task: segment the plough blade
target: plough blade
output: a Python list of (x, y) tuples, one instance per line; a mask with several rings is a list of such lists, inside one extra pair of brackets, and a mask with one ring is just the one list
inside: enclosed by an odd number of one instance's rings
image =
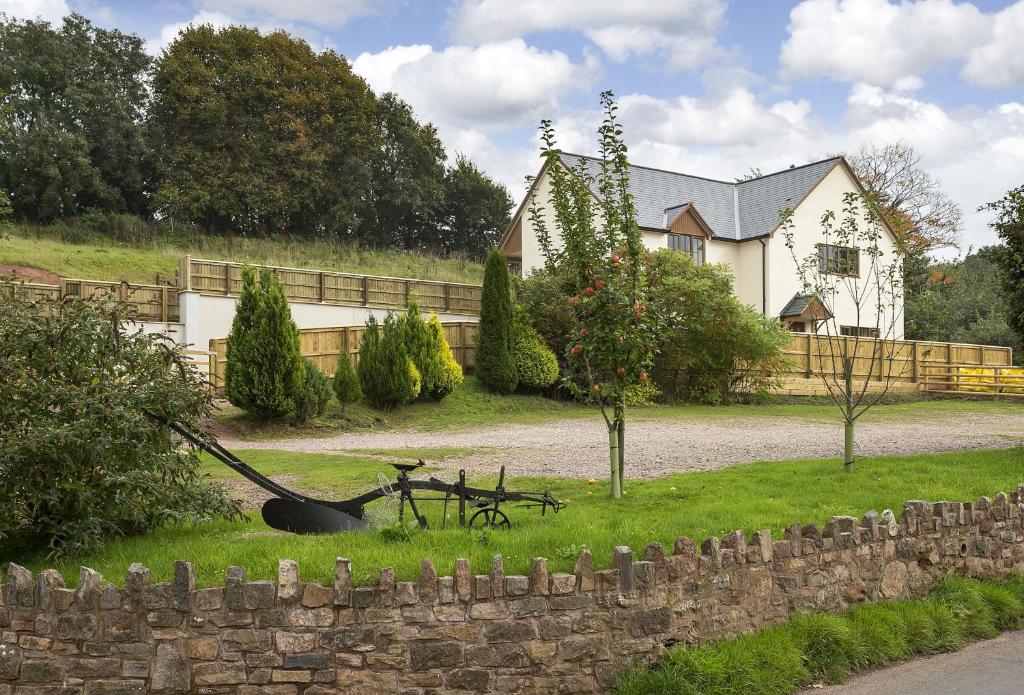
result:
[(364, 520), (320, 504), (280, 498), (271, 498), (262, 506), (262, 516), (267, 525), (275, 529), (298, 534), (323, 534), (364, 529), (368, 526)]

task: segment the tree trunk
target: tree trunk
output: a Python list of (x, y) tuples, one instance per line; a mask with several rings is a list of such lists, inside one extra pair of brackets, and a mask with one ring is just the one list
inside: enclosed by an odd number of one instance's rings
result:
[(851, 420), (846, 420), (844, 427), (844, 468), (846, 472), (852, 472), (854, 465), (854, 422)]
[(853, 415), (853, 386), (852, 382), (854, 362), (853, 357), (845, 357), (843, 361), (845, 394), (844, 395), (844, 404), (845, 408), (844, 419), (844, 470), (849, 473), (853, 471), (854, 463), (854, 425), (855, 421)]
[(624, 400), (617, 418), (618, 422), (617, 430), (618, 434), (618, 456), (619, 460), (618, 467), (618, 473), (620, 490), (624, 491), (624, 484), (625, 478), (624, 474), (625, 454), (625, 405)]
[(611, 484), (611, 497), (618, 500), (621, 496), (621, 480), (619, 474), (620, 457), (619, 452), (619, 441), (618, 420), (613, 420), (608, 427), (609, 441), (610, 470)]

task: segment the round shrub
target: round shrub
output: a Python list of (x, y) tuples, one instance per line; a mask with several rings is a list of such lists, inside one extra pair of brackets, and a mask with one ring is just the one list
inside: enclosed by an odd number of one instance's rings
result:
[(536, 331), (526, 321), (516, 321), (513, 345), (513, 361), (518, 377), (519, 389), (538, 390), (551, 386), (558, 379), (559, 367), (556, 355), (544, 345)]
[(294, 414), (297, 422), (304, 423), (323, 414), (331, 395), (331, 386), (327, 376), (323, 374), (315, 364), (308, 360), (304, 360), (305, 376), (302, 384), (294, 398)]
[(446, 339), (442, 325), (437, 315), (432, 313), (427, 325), (432, 337), (433, 346), (438, 355), (439, 369), (434, 381), (427, 392), (428, 396), (434, 400), (441, 400), (453, 392), (463, 383), (464, 377), (462, 368), (456, 360)]
[(339, 402), (343, 414), (347, 404), (354, 403), (362, 397), (362, 391), (351, 360), (347, 352), (343, 351), (339, 355), (332, 383), (333, 390)]
[(128, 322), (132, 308), (111, 299), (66, 301), (32, 300), (20, 292), (0, 292), (0, 437), (0, 543), (6, 559), (16, 558), (22, 550), (61, 559), (94, 550), (109, 538), (136, 535), (171, 521), (240, 517), (240, 510), (223, 488), (209, 484), (200, 473), (196, 451), (178, 446), (169, 429), (146, 413), (199, 430), (210, 413), (210, 396), (201, 373), (179, 348), (162, 336), (143, 333)]

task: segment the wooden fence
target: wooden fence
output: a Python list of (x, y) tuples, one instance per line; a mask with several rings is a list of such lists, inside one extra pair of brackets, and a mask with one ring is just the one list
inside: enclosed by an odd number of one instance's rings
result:
[(883, 377), (890, 376), (896, 381), (918, 383), (928, 388), (927, 382), (940, 370), (947, 372), (958, 367), (1002, 367), (1012, 365), (1012, 349), (1008, 347), (964, 344), (946, 342), (881, 340), (805, 333), (794, 333), (785, 352), (794, 365), (788, 377), (818, 378), (819, 373), (842, 369), (840, 365), (832, 366), (832, 352), (829, 347), (829, 340), (834, 341), (835, 355), (846, 354), (854, 357), (854, 375), (859, 381), (868, 376), (874, 380), (882, 381)]
[[(404, 308), (410, 295), (415, 295), (421, 309), (441, 313), (479, 315), (481, 287), (476, 285), (341, 273), (337, 272), (269, 266), (255, 266), (270, 268), (282, 283), (288, 301), (297, 302), (392, 308)], [(200, 259), (184, 256), (179, 262), (177, 281), (180, 290), (192, 290), (207, 295), (237, 296), (241, 289), (241, 273), (245, 264), (222, 261)]]
[[(348, 354), (354, 365), (358, 362), (358, 349), (364, 329), (363, 326), (337, 327), (300, 329), (300, 350), (303, 357), (307, 358), (328, 376), (334, 376), (338, 355), (342, 353)], [(473, 322), (446, 322), (442, 324), (446, 338), (457, 362), (466, 370), (472, 370), (475, 364), (475, 352), (478, 324)], [(223, 389), (224, 371), (226, 367), (227, 338), (215, 338), (209, 342), (209, 371), (211, 384), (218, 392)]]
[(93, 298), (108, 295), (116, 296), (135, 308), (138, 320), (154, 322), (171, 323), (180, 321), (178, 291), (176, 287), (165, 285), (141, 285), (117, 282), (61, 278), (60, 284), (21, 283), (17, 281), (3, 282), (3, 286), (14, 292), (20, 287), (33, 298), (63, 299), (69, 297)]

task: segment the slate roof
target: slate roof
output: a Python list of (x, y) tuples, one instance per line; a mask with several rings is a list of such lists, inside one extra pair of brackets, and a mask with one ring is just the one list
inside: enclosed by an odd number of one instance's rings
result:
[[(779, 316), (783, 318), (796, 317), (803, 315), (810, 305), (815, 302), (820, 303), (816, 295), (812, 294), (806, 295), (796, 294), (780, 312)], [(822, 303), (821, 307), (831, 318), (831, 313)]]
[[(728, 182), (634, 165), (630, 166), (630, 187), (636, 205), (639, 226), (652, 229), (667, 229), (666, 212), (688, 203), (693, 205), (710, 227), (715, 238), (742, 241), (768, 235), (778, 224), (780, 210), (796, 206), (842, 159), (836, 157), (769, 174), (743, 182)], [(590, 174), (596, 176), (599, 171), (600, 160), (577, 154), (562, 153), (561, 158), (568, 167), (575, 168), (582, 163)], [(594, 194), (600, 196), (595, 187)]]

